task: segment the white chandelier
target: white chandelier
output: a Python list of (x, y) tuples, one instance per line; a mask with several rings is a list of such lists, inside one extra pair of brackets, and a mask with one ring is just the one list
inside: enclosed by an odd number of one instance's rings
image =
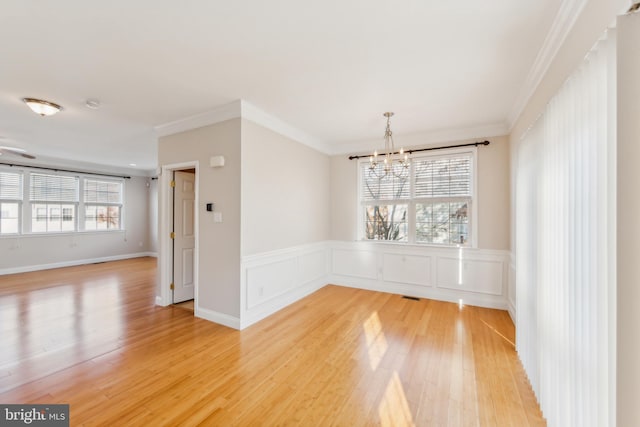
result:
[(390, 118), (395, 114), (392, 112), (386, 112), (382, 115), (387, 118), (387, 122), (384, 137), (384, 147), (383, 160), (379, 161), (379, 156), (377, 150), (369, 158), (370, 165), (369, 166), (370, 172), (381, 179), (391, 174), (399, 178), (403, 178), (407, 177), (410, 163), (408, 156), (401, 147), (398, 153), (395, 149), (392, 132), (390, 128)]

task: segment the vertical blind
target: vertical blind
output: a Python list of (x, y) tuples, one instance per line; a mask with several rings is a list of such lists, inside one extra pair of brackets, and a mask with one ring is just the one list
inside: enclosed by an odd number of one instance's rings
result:
[(610, 308), (611, 289), (615, 287), (607, 254), (615, 245), (615, 238), (608, 229), (611, 213), (611, 203), (615, 196), (611, 190), (615, 172), (609, 159), (615, 154), (615, 37), (611, 33), (598, 43), (550, 102), (542, 115), (516, 147), (516, 222), (517, 350), (549, 426), (611, 426), (615, 411), (611, 398), (615, 390), (615, 380), (611, 374), (615, 358), (614, 338), (608, 333), (616, 314)]

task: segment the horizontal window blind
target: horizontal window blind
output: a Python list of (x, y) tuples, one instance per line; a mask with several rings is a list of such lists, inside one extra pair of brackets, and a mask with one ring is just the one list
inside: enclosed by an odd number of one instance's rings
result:
[(425, 197), (467, 197), (471, 195), (471, 166), (472, 158), (468, 155), (457, 156), (444, 158), (418, 160), (415, 162), (414, 189), (416, 198)]
[(79, 196), (79, 181), (78, 177), (40, 174), (30, 174), (30, 200), (42, 202), (62, 202), (73, 203), (78, 202)]
[[(383, 177), (379, 178), (376, 172), (372, 171), (369, 164), (363, 162), (361, 165), (361, 190), (362, 200), (367, 201), (405, 199), (409, 197), (410, 193), (409, 176), (408, 171), (403, 171), (403, 167), (395, 163), (393, 173), (389, 173)], [(378, 171), (381, 169), (379, 165)]]
[(5, 200), (22, 200), (23, 188), (23, 178), (21, 173), (8, 172), (0, 172), (0, 199)]
[(414, 243), (454, 245), (468, 245), (472, 236), (472, 224), (474, 189), (474, 162), (475, 150), (457, 150), (441, 155), (424, 155), (411, 158), (408, 164), (394, 164), (393, 169), (386, 172), (382, 163), (373, 170), (371, 163), (362, 161), (359, 165), (360, 202), (363, 222), (361, 226), (364, 231), (363, 237), (368, 240), (390, 240)]
[(105, 181), (90, 179), (84, 179), (84, 199), (85, 203), (108, 204), (118, 204), (122, 203), (122, 182)]

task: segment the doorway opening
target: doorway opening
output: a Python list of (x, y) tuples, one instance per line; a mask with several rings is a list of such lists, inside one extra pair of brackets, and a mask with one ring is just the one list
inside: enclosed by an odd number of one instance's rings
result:
[(189, 302), (193, 302), (195, 295), (195, 181), (195, 168), (173, 171), (173, 178), (171, 183), (173, 204), (172, 227), (171, 235), (172, 239), (172, 304), (183, 304), (193, 310), (193, 304), (189, 305)]
[(159, 248), (159, 294), (156, 299), (158, 305), (166, 306), (173, 305), (188, 309), (198, 316), (198, 215), (198, 161), (163, 166), (160, 175), (159, 205), (160, 209)]

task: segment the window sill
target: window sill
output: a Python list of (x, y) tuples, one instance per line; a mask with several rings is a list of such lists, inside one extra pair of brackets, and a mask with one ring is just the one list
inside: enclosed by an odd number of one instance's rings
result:
[(458, 244), (452, 245), (443, 244), (407, 242), (390, 241), (380, 240), (375, 240), (361, 239), (356, 241), (367, 244), (382, 245), (386, 245), (400, 247), (424, 248), (433, 249), (477, 249), (477, 245), (466, 244), (462, 245)]

